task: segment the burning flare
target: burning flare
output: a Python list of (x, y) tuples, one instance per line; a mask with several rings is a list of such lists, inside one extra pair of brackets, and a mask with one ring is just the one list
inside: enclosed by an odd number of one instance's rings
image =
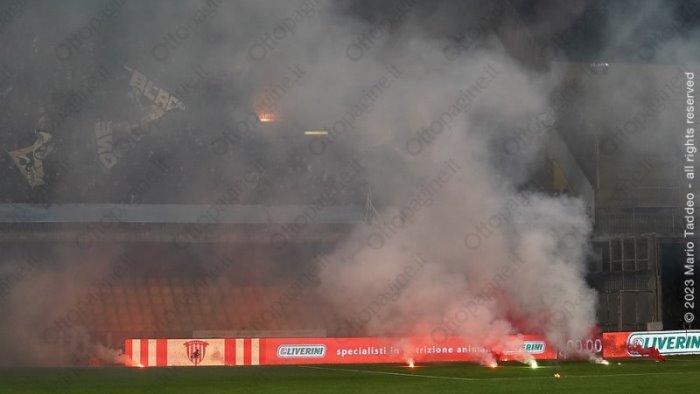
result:
[(259, 121), (265, 123), (278, 121), (278, 117), (276, 114), (269, 112), (263, 111), (259, 111), (257, 114), (258, 118)]

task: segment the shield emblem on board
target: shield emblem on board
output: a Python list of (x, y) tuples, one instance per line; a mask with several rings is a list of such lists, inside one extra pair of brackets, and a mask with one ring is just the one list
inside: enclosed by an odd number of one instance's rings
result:
[(188, 358), (195, 366), (202, 362), (205, 356), (206, 348), (209, 344), (207, 342), (199, 340), (192, 340), (184, 343), (186, 350)]

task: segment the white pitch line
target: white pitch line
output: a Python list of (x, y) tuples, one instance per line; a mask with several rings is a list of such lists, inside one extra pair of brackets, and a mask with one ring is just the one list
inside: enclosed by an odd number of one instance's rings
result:
[[(515, 377), (474, 378), (417, 374), (409, 374), (393, 372), (378, 371), (354, 369), (342, 368), (335, 368), (312, 366), (298, 366), (301, 368), (316, 369), (320, 370), (375, 374), (395, 376), (412, 377), (432, 379), (468, 381), (480, 381), (509, 380), (524, 380), (547, 379), (556, 379), (550, 376)], [(560, 379), (577, 378), (619, 377), (622, 376), (640, 376), (657, 375), (700, 374), (700, 371), (684, 372), (677, 372), (642, 373), (610, 374), (582, 375), (563, 375)], [(508, 367), (499, 367), (503, 369)]]
[(305, 368), (322, 370), (335, 371), (339, 371), (359, 373), (363, 373), (376, 374), (398, 376), (410, 377), (429, 378), (437, 379), (458, 380), (475, 381), (484, 379), (470, 378), (465, 378), (444, 376), (439, 376), (416, 374), (409, 374), (394, 372), (377, 371), (365, 370), (349, 369), (345, 368), (333, 368), (313, 366), (298, 366), (301, 368)]
[(700, 371), (686, 372), (676, 371), (678, 372), (669, 372), (647, 373), (637, 373), (611, 374), (589, 375), (568, 375), (562, 376), (562, 379), (567, 378), (586, 378), (607, 377), (630, 376), (637, 376), (660, 375), (676, 375), (683, 374), (681, 375), (694, 374), (700, 374)]

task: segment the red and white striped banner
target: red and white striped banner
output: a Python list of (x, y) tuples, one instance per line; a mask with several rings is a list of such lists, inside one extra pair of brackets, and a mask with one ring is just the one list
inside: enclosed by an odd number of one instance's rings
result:
[(557, 359), (557, 351), (541, 337), (526, 335), (514, 341), (512, 349), (504, 349), (498, 354), (493, 353), (480, 346), (470, 344), (465, 338), (449, 337), (437, 343), (430, 338), (239, 338), (213, 339), (127, 339), (125, 345), (126, 365), (138, 367), (191, 366), (238, 366), (294, 364), (342, 364), (365, 363), (400, 363), (412, 360), (419, 362), (452, 362), (456, 361), (477, 362), (490, 355), (504, 361), (514, 358), (513, 354), (526, 353), (536, 359)]
[(126, 366), (138, 367), (193, 366), (257, 365), (261, 364), (261, 343), (265, 339), (253, 338), (232, 338), (230, 339), (126, 339), (125, 346)]

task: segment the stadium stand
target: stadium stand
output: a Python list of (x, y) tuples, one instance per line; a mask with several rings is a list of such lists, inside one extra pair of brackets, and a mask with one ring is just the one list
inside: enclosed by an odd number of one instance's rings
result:
[(283, 315), (272, 313), (272, 306), (283, 298), (284, 287), (278, 286), (233, 286), (220, 282), (204, 285), (193, 284), (185, 278), (159, 278), (149, 280), (124, 282), (89, 290), (100, 296), (91, 299), (88, 321), (92, 322), (93, 335), (99, 338), (119, 336), (144, 337), (191, 337), (194, 331), (245, 331), (262, 333), (272, 331), (325, 330), (324, 322), (319, 313), (311, 313), (309, 308), (300, 307), (311, 303), (322, 309), (323, 301), (314, 294), (308, 291), (288, 302)]

